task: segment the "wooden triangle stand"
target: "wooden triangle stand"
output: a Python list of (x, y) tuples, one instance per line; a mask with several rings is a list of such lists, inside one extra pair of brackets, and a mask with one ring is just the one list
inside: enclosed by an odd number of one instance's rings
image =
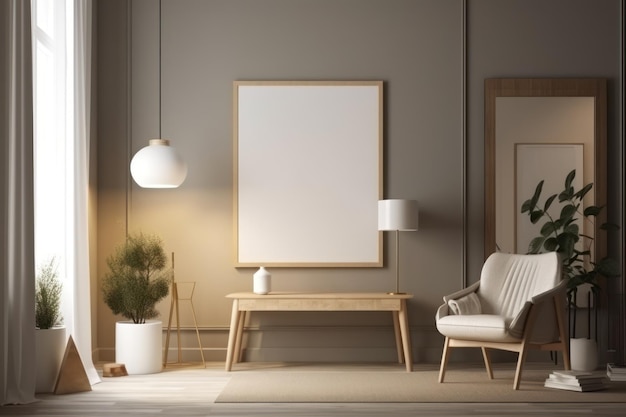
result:
[[(181, 282), (182, 285), (189, 285), (192, 287), (187, 298), (179, 298), (178, 284), (173, 273), (172, 278), (172, 292), (168, 326), (166, 336), (166, 340), (163, 361), (163, 365), (164, 369), (168, 364), (182, 365), (182, 352), (180, 326), (179, 300), (190, 301), (191, 310), (192, 314), (203, 367), (206, 367), (196, 316), (192, 299), (196, 283), (194, 282)], [(178, 353), (176, 362), (168, 362), (167, 359), (169, 348), (171, 328), (172, 328), (172, 321), (174, 310), (176, 311), (177, 348)], [(172, 271), (174, 271), (174, 254), (172, 251)]]
[(89, 391), (92, 390), (91, 386), (78, 351), (72, 337), (70, 335), (66, 348), (59, 373), (55, 385), (54, 394), (66, 394)]

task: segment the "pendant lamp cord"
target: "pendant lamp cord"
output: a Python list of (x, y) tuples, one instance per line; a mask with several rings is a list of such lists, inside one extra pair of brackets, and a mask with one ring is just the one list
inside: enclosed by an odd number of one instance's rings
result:
[(159, 66), (159, 100), (158, 98), (159, 104), (159, 134), (158, 138), (162, 140), (162, 59), (161, 55), (162, 43), (162, 34), (161, 36), (162, 28), (162, 2), (163, 1), (159, 0), (159, 48), (158, 52)]
[[(128, 111), (128, 121), (126, 129), (127, 154), (126, 167), (129, 167), (132, 160), (132, 89), (127, 88), (126, 104)], [(132, 2), (127, 2), (127, 13), (128, 17), (126, 30), (128, 34), (127, 47), (127, 79), (132, 79), (132, 47), (133, 43), (132, 32), (132, 25), (133, 13)], [(125, 208), (125, 237), (128, 238), (129, 233), (130, 211), (132, 187), (132, 178), (129, 170), (126, 170), (126, 179)]]

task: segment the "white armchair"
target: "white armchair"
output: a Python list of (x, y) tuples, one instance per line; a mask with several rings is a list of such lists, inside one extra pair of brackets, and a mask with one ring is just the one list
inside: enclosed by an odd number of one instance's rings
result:
[(536, 349), (562, 352), (565, 370), (570, 368), (563, 317), (565, 294), (565, 281), (561, 279), (560, 261), (556, 252), (530, 255), (495, 253), (486, 260), (481, 273), (480, 281), (462, 290), (443, 297), (444, 304), (439, 307), (436, 316), (437, 329), (445, 338), (438, 382), (443, 382), (451, 348), (462, 347), (481, 347), (488, 378), (493, 379), (493, 373), (487, 349), (500, 349), (519, 353), (513, 388), (519, 390), (522, 368), (528, 349)]

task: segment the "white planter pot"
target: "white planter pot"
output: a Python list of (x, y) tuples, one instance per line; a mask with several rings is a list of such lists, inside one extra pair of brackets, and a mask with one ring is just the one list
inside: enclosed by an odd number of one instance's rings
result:
[(116, 326), (115, 359), (116, 363), (124, 364), (129, 374), (148, 374), (161, 372), (162, 368), (162, 322), (157, 320), (150, 320), (143, 324), (135, 324), (131, 321), (117, 322)]
[(66, 337), (66, 327), (56, 327), (49, 329), (36, 329), (35, 334), (36, 366), (37, 373), (36, 378), (36, 387), (35, 391), (38, 393), (44, 393), (53, 392), (62, 362), (67, 342)]
[(570, 338), (570, 355), (571, 369), (577, 371), (592, 371), (596, 369), (598, 365), (598, 353), (596, 340), (584, 338)]

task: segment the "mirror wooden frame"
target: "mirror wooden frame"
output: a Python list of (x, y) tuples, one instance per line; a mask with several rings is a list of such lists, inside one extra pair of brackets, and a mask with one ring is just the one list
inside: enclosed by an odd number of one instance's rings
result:
[[(607, 187), (606, 172), (607, 151), (606, 147), (607, 127), (607, 80), (603, 78), (494, 78), (485, 80), (485, 141), (484, 145), (485, 169), (484, 185), (485, 189), (484, 228), (484, 255), (485, 259), (496, 250), (496, 166), (495, 159), (497, 142), (496, 133), (496, 97), (593, 97), (595, 102), (594, 155), (593, 177), (595, 196), (594, 204), (598, 206), (606, 206), (606, 191)], [(600, 258), (606, 255), (606, 238), (596, 238), (595, 243), (596, 256)], [(594, 236), (599, 236), (599, 226), (606, 221), (606, 210), (603, 210), (595, 223)]]

